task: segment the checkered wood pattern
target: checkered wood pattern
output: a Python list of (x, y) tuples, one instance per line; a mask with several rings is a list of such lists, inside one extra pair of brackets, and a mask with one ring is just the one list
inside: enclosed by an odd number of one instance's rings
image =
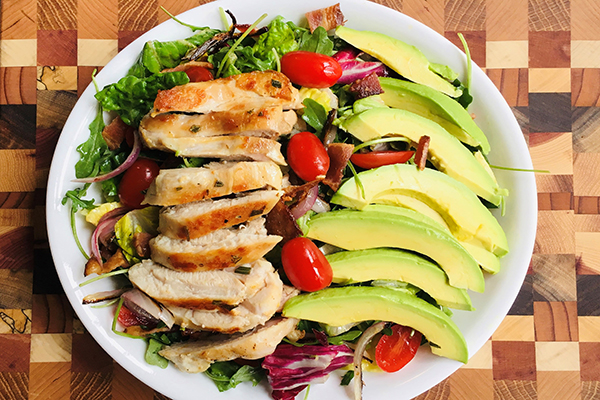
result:
[[(600, 399), (600, 22), (600, 2), (595, 0), (377, 0), (418, 19), (456, 43), (456, 32), (465, 33), (475, 61), (486, 71), (514, 110), (529, 144), (535, 168), (549, 170), (550, 174), (537, 174), (539, 213), (538, 233), (528, 275), (516, 301), (502, 325), (466, 366), (417, 399), (496, 399), (583, 400)], [(136, 37), (166, 19), (160, 5), (176, 14), (205, 2), (201, 0), (2, 0), (0, 34), (0, 283), (0, 399), (156, 400), (165, 398), (132, 377), (105, 354), (80, 325), (64, 295), (53, 266), (46, 236), (44, 206), (48, 171), (54, 147), (62, 127), (79, 94), (88, 85), (92, 69), (101, 67)]]

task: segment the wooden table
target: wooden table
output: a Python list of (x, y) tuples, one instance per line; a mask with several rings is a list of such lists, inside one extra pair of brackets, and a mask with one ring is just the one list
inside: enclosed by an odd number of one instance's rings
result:
[[(499, 87), (520, 122), (536, 168), (549, 170), (550, 174), (537, 174), (539, 213), (538, 234), (530, 269), (516, 302), (499, 329), (466, 366), (418, 399), (600, 399), (600, 2), (593, 0), (383, 0), (379, 2), (416, 18), (456, 42), (456, 32), (463, 32), (471, 47), (473, 58)], [(128, 374), (108, 357), (84, 330), (67, 301), (55, 273), (46, 236), (44, 206), (48, 171), (55, 143), (77, 97), (90, 81), (91, 70), (104, 65), (120, 50), (139, 35), (167, 18), (158, 8), (162, 5), (175, 14), (201, 4), (203, 0), (3, 0), (1, 5), (0, 88), (0, 399), (166, 399)]]

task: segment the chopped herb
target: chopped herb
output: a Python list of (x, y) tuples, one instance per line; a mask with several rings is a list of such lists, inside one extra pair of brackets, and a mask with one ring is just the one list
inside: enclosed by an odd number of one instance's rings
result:
[(241, 274), (246, 275), (250, 274), (251, 270), (252, 270), (251, 267), (241, 266), (239, 267), (237, 267), (234, 272), (237, 273)]
[(175, 188), (176, 191), (180, 191), (184, 188), (181, 186), (179, 186)]
[(214, 187), (223, 187), (224, 185), (225, 184), (221, 181), (217, 180), (216, 182), (215, 180)]
[(200, 126), (198, 125), (191, 125), (189, 129), (192, 133), (196, 133), (200, 130)]
[(231, 262), (235, 264), (236, 264), (243, 258), (237, 255), (232, 255), (231, 258)]
[(248, 114), (252, 114), (254, 111), (254, 109), (251, 109), (247, 111)]
[(271, 81), (273, 87), (280, 88), (282, 87), (282, 83), (280, 81), (273, 79)]
[(258, 215), (261, 215), (264, 211), (264, 206), (263, 208), (257, 209), (252, 210), (250, 214), (250, 217)]
[(342, 378), (340, 385), (343, 386), (347, 386), (351, 382), (354, 377), (354, 371), (347, 371)]

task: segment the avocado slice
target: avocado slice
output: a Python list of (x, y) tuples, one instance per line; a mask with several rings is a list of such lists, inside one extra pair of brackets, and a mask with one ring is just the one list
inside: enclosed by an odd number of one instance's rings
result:
[(361, 172), (357, 175), (364, 189), (364, 197), (354, 177), (345, 182), (338, 190), (331, 199), (332, 203), (355, 209), (363, 209), (371, 203), (378, 203), (380, 198), (390, 198), (396, 194), (411, 197), (419, 200), (435, 211), (443, 218), (453, 235), (459, 240), (479, 244), (485, 249), (500, 257), (508, 253), (508, 245), (505, 234), (498, 222), (491, 213), (467, 187), (456, 180), (438, 171), (426, 168), (422, 171), (418, 170), (416, 166), (407, 164), (394, 164)]
[(311, 218), (308, 223), (307, 237), (325, 242), (347, 250), (356, 250), (386, 247), (406, 249), (425, 255), (437, 263), (447, 274), (451, 285), (458, 288), (469, 289), (483, 293), (485, 285), (483, 275), (477, 263), (469, 253), (462, 247), (450, 233), (427, 224), (408, 217), (375, 211), (359, 211), (347, 209), (319, 214)]
[(397, 249), (380, 248), (374, 249), (351, 251), (342, 251), (325, 256), (333, 269), (333, 283), (343, 283), (362, 282), (381, 279), (402, 281), (416, 286), (427, 293), (441, 305), (457, 309), (472, 311), (473, 307), (467, 291), (463, 289), (459, 289), (449, 285), (447, 275), (435, 264), (415, 254)]
[(386, 108), (373, 108), (351, 116), (341, 123), (341, 127), (363, 142), (389, 135), (397, 135), (406, 137), (414, 142), (418, 142), (421, 136), (426, 135), (430, 137), (428, 158), (438, 170), (463, 183), (476, 194), (495, 205), (499, 205), (505, 192), (474, 155), (453, 136), (434, 122), (409, 111)]
[(294, 297), (286, 302), (283, 311), (284, 316), (319, 322), (334, 326), (341, 326), (349, 323), (373, 320), (390, 321), (401, 325), (408, 326), (420, 332), (431, 342), (440, 347), (431, 347), (431, 353), (466, 363), (468, 359), (468, 351), (465, 339), (455, 323), (443, 312), (434, 306), (415, 296), (404, 292), (382, 287), (342, 287), (324, 289), (319, 291)]
[(470, 114), (456, 101), (434, 89), (424, 85), (392, 78), (379, 78), (384, 93), (380, 94), (380, 98), (390, 107), (409, 111), (431, 120), (437, 123), (462, 142), (474, 147), (480, 147), (485, 155), (490, 152), (490, 145), (484, 133), (473, 120)]
[[(405, 216), (430, 225), (436, 228), (446, 230), (450, 232), (448, 225), (443, 221), (441, 225), (438, 220), (427, 213), (422, 212), (409, 207), (404, 207), (385, 204), (373, 204), (365, 207), (362, 211), (375, 211)], [(494, 274), (500, 271), (500, 263), (498, 257), (484, 248), (476, 241), (463, 241), (457, 238), (458, 241), (486, 272)], [(423, 211), (427, 209), (441, 219), (440, 215), (423, 203), (421, 203), (422, 207), (419, 208)], [(415, 202), (420, 203), (418, 199), (408, 198)], [(405, 198), (408, 196), (396, 195)], [(389, 196), (394, 198), (394, 195)]]

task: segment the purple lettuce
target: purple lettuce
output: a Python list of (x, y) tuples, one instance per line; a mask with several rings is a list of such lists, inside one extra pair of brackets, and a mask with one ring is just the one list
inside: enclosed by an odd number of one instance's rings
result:
[(337, 83), (342, 84), (348, 84), (354, 82), (355, 80), (364, 78), (374, 72), (379, 76), (388, 76), (387, 70), (384, 64), (380, 62), (368, 62), (356, 60), (360, 53), (354, 49), (345, 49), (336, 53), (333, 58), (337, 60), (341, 67), (343, 72)]

